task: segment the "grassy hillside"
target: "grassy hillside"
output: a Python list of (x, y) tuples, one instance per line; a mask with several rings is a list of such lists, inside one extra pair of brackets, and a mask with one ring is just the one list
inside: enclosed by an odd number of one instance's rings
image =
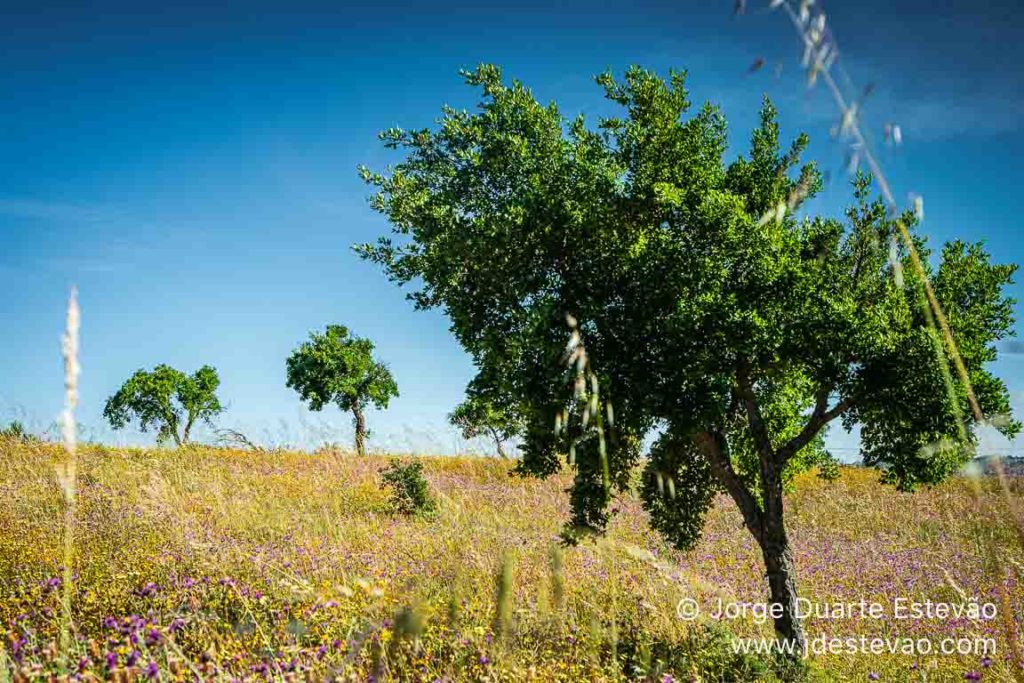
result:
[[(508, 463), (497, 460), (424, 457), (425, 473), (440, 504), (432, 518), (394, 515), (377, 473), (388, 459), (331, 453), (256, 453), (199, 448), (174, 451), (111, 450), (87, 446), (80, 454), (73, 613), (78, 653), (70, 665), (85, 677), (323, 680), (329, 673), (347, 681), (368, 679), (512, 681), (529, 680), (754, 680), (766, 676), (763, 660), (733, 654), (725, 629), (708, 618), (686, 623), (677, 617), (676, 604), (689, 596), (710, 607), (716, 596), (745, 601), (764, 601), (761, 557), (728, 500), (718, 500), (701, 543), (690, 553), (675, 552), (650, 531), (637, 499), (622, 497), (608, 538), (559, 551), (558, 533), (567, 513), (564, 477), (541, 482), (510, 477)], [(833, 485), (806, 475), (788, 504), (803, 595), (816, 601), (893, 600), (896, 596), (950, 602), (969, 596), (998, 604), (999, 617), (983, 621), (810, 620), (809, 636), (993, 637), (999, 645), (995, 656), (824, 655), (810, 658), (815, 680), (961, 680), (976, 673), (984, 680), (1010, 680), (1015, 647), (1019, 652), (1024, 549), (1007, 507), (1021, 500), (1023, 488), (1012, 483), (1009, 502), (996, 482), (960, 480), (911, 495), (876, 486), (876, 472), (849, 468)], [(56, 647), (63, 520), (53, 464), (62, 456), (53, 446), (0, 441), (0, 628), (4, 677), (33, 678), (60, 668)], [(745, 619), (724, 623), (733, 634), (771, 636), (770, 626)]]

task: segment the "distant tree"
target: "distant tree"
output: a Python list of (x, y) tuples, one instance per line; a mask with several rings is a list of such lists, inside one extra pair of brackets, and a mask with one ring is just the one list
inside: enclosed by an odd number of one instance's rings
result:
[(192, 427), (199, 421), (212, 425), (212, 418), (224, 410), (215, 393), (221, 382), (214, 367), (204, 366), (190, 376), (167, 365), (160, 364), (151, 371), (137, 370), (106, 403), (103, 414), (114, 429), (122, 429), (134, 419), (138, 419), (140, 431), (145, 432), (151, 427), (156, 427), (158, 443), (172, 440), (179, 446), (190, 443)]
[(34, 436), (29, 433), (21, 422), (17, 420), (12, 420), (7, 427), (0, 428), (0, 438), (8, 438), (14, 440), (25, 441), (36, 440)]
[(503, 458), (508, 458), (502, 443), (517, 436), (522, 430), (522, 421), (509, 411), (499, 408), (491, 401), (480, 395), (470, 395), (451, 412), (448, 417), (450, 423), (461, 430), (464, 439), (473, 439), (485, 435), (493, 439), (498, 455)]
[(240, 448), (257, 452), (262, 452), (266, 450), (263, 447), (253, 441), (245, 434), (237, 429), (227, 428), (215, 429), (215, 435), (217, 438), (217, 444), (229, 448)]
[[(629, 485), (644, 437), (661, 432), (644, 465), (643, 497), (654, 527), (681, 549), (696, 542), (716, 492), (724, 491), (734, 500), (763, 557), (772, 602), (782, 606), (774, 627), (781, 638), (800, 644), (805, 640), (796, 610), (796, 570), (784, 516), (784, 494), (795, 473), (823, 461), (823, 432), (837, 420), (848, 430), (859, 423), (863, 461), (882, 470), (882, 479), (904, 489), (940, 481), (969, 459), (976, 440), (966, 384), (955, 380), (953, 353), (933, 325), (923, 286), (897, 220), (909, 230), (946, 317), (980, 408), (1008, 436), (1021, 427), (1009, 417), (1008, 389), (987, 367), (996, 357), (995, 341), (1013, 333), (1013, 301), (1004, 294), (1016, 266), (993, 264), (980, 245), (948, 243), (934, 265), (911, 215), (890, 216), (882, 202), (869, 200), (868, 177), (857, 178), (855, 203), (844, 221), (793, 214), (821, 186), (818, 171), (809, 163), (792, 175), (808, 139), (803, 135), (782, 152), (775, 110), (766, 99), (748, 156), (726, 164), (726, 122), (718, 108), (706, 104), (693, 116), (683, 73), (673, 72), (668, 81), (634, 66), (620, 82), (608, 73), (597, 78), (608, 98), (625, 112), (588, 129), (582, 117), (566, 121), (555, 104), (541, 104), (519, 81), (506, 86), (497, 68), (485, 65), (464, 76), (484, 94), (473, 112), (446, 108), (436, 129), (387, 130), (383, 142), (408, 154), (387, 176), (362, 169), (364, 179), (379, 189), (370, 204), (390, 220), (394, 235), (358, 249), (399, 284), (417, 284), (411, 297), (418, 309), (441, 308), (479, 371), (475, 381), (511, 398), (526, 419), (521, 470), (543, 476), (555, 472), (566, 454), (576, 475), (570, 493), (573, 529), (604, 530), (612, 493)], [(581, 378), (563, 364), (567, 312), (576, 317), (593, 375)]]
[(334, 403), (343, 411), (352, 413), (355, 430), (355, 446), (359, 455), (365, 455), (365, 443), (367, 436), (365, 409), (370, 404), (382, 409), (387, 407), (390, 399), (399, 395), (397, 385), (386, 365), (372, 358), (374, 346), (371, 341), (351, 335), (346, 327), (339, 325), (329, 325), (324, 333), (312, 332), (309, 340), (296, 349), (287, 360), (287, 386), (296, 390), (313, 411), (319, 411), (327, 404)]

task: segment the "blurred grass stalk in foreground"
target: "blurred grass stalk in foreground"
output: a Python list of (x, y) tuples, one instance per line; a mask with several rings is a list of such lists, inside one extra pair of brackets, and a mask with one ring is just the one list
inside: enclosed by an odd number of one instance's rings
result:
[(63, 571), (61, 591), (60, 654), (64, 671), (71, 669), (71, 634), (73, 629), (71, 608), (72, 590), (74, 579), (74, 554), (77, 476), (77, 451), (76, 428), (74, 415), (78, 399), (80, 314), (76, 289), (72, 288), (68, 301), (65, 331), (62, 340), (62, 351), (64, 366), (65, 406), (61, 416), (62, 438), (66, 458), (56, 466), (58, 482), (63, 493), (64, 511), (63, 544)]
[[(899, 209), (889, 183), (861, 125), (859, 101), (847, 99), (833, 76), (833, 71), (837, 71), (847, 84), (853, 83), (838, 60), (839, 48), (831, 31), (826, 29), (826, 14), (813, 0), (800, 0), (795, 9), (791, 0), (770, 0), (770, 9), (782, 7), (790, 19), (804, 46), (803, 66), (806, 70), (808, 87), (813, 87), (820, 75), (842, 116), (837, 132), (852, 139), (850, 146), (851, 171), (856, 171), (861, 159), (865, 161), (874, 177), (891, 212), (897, 214)], [(945, 376), (948, 386), (953, 394), (953, 381), (949, 366), (951, 361), (964, 388), (972, 417), (978, 424), (988, 424), (1006, 416), (993, 416), (991, 421), (983, 413), (978, 403), (967, 371), (943, 310), (937, 298), (912, 238), (902, 219), (898, 224), (901, 239), (910, 257), (913, 268), (922, 288), (920, 305), (928, 324), (941, 335), (945, 348), (936, 343), (936, 360)], [(1024, 514), (1012, 494), (1000, 455), (993, 457), (993, 465), (1010, 517), (1010, 522), (1020, 538), (1024, 540)], [(1014, 620), (1004, 613), (1002, 621), (1012, 657), (1016, 665), (1015, 680), (1024, 682), (1024, 652)], [(899, 283), (902, 279), (901, 265), (895, 257), (895, 241), (890, 250), (893, 273)], [(919, 218), (923, 216), (922, 199), (915, 195), (914, 209)], [(1004, 565), (1007, 578), (1013, 574), (1004, 557), (997, 557)], [(886, 129), (887, 138), (893, 129), (890, 124)], [(896, 125), (896, 143), (901, 135)], [(780, 213), (786, 210), (781, 206), (776, 210)]]

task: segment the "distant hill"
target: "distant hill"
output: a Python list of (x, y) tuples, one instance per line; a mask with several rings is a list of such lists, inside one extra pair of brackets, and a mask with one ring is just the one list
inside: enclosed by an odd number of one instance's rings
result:
[[(1007, 475), (1024, 477), (1024, 457), (1000, 457), (1003, 470)], [(981, 456), (973, 460), (967, 467), (975, 466), (979, 468), (983, 473), (993, 475), (996, 473), (995, 456)]]

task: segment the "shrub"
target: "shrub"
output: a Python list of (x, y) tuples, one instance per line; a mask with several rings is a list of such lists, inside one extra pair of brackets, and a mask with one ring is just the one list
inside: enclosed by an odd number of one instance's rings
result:
[(833, 482), (838, 481), (840, 474), (840, 466), (838, 461), (831, 457), (823, 459), (820, 463), (819, 462), (817, 476), (824, 481)]
[(382, 489), (390, 486), (392, 491), (391, 502), (397, 512), (409, 515), (431, 513), (436, 509), (436, 503), (429, 491), (429, 485), (422, 473), (422, 462), (412, 462), (403, 464), (394, 459), (387, 468), (381, 468), (382, 478)]
[(38, 439), (26, 431), (22, 423), (17, 420), (13, 420), (4, 428), (0, 428), (0, 438), (5, 438), (22, 441), (34, 441)]
[(622, 630), (617, 646), (618, 667), (630, 680), (643, 681), (680, 680), (673, 677), (684, 672), (699, 673), (699, 680), (719, 681), (723, 683), (742, 683), (753, 681), (796, 683), (806, 678), (804, 665), (780, 659), (760, 658), (754, 655), (735, 652), (732, 645), (733, 635), (723, 626), (716, 624), (694, 625), (681, 641), (670, 641), (651, 637), (639, 623), (632, 623), (628, 620), (621, 625)]

